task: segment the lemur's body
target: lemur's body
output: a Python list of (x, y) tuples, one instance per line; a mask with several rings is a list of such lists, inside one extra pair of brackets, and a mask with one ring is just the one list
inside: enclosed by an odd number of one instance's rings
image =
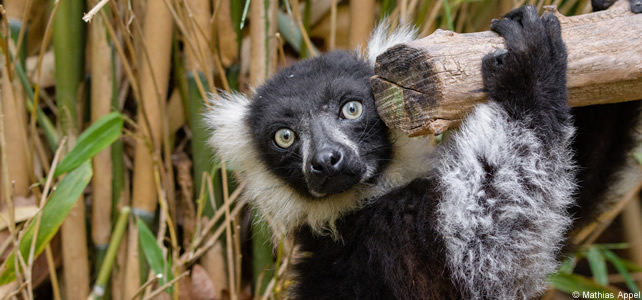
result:
[(415, 38), (409, 31), (400, 31), (386, 38), (383, 30), (376, 31), (369, 45), (368, 59), (346, 52), (334, 52), (296, 64), (279, 72), (256, 91), (253, 102), (236, 93), (217, 100), (215, 111), (207, 117), (215, 131), (210, 142), (222, 157), (239, 171), (247, 183), (246, 194), (277, 233), (291, 234), (304, 254), (294, 265), (292, 296), (298, 299), (392, 299), (494, 298), (503, 299), (530, 298), (542, 293), (546, 285), (546, 276), (555, 270), (557, 254), (571, 219), (566, 212), (575, 187), (573, 155), (570, 146), (573, 130), (566, 95), (566, 55), (557, 19), (549, 13), (539, 18), (533, 6), (512, 11), (505, 19), (493, 22), (490, 28), (505, 38), (508, 51), (492, 53), (483, 59), (482, 70), (485, 87), (491, 101), (475, 108), (454, 135), (434, 149), (426, 138), (408, 138), (386, 128), (377, 114), (369, 84), (374, 58), (388, 47)]

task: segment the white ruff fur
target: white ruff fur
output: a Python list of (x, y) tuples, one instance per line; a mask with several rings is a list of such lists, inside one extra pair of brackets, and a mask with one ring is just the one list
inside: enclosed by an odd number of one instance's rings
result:
[[(206, 122), (213, 131), (209, 143), (216, 151), (220, 158), (228, 163), (230, 167), (239, 172), (247, 184), (245, 194), (259, 210), (263, 218), (268, 219), (276, 234), (287, 234), (299, 226), (307, 224), (317, 233), (329, 234), (338, 239), (335, 227), (335, 221), (347, 213), (365, 205), (367, 200), (384, 194), (395, 188), (403, 186), (416, 178), (426, 174), (430, 167), (429, 155), (435, 151), (429, 142), (429, 138), (409, 138), (400, 133), (391, 131), (391, 139), (393, 143), (393, 157), (392, 161), (374, 184), (358, 184), (348, 191), (321, 199), (307, 199), (298, 193), (270, 171), (261, 160), (252, 142), (253, 138), (245, 121), (250, 101), (246, 96), (237, 93), (229, 94), (222, 93), (218, 99), (212, 99), (215, 108), (205, 115)], [(377, 56), (393, 45), (413, 40), (417, 32), (409, 27), (401, 27), (389, 35), (389, 23), (384, 21), (373, 32), (364, 58), (373, 66)]]
[(417, 35), (417, 29), (409, 25), (399, 25), (394, 31), (390, 32), (390, 22), (386, 19), (379, 23), (371, 34), (367, 47), (367, 51), (363, 51), (360, 46), (357, 50), (362, 56), (366, 60), (374, 67), (377, 57), (391, 47), (395, 45), (409, 42), (415, 39)]
[(427, 138), (410, 138), (398, 133), (392, 133), (394, 158), (375, 184), (359, 184), (348, 191), (321, 199), (310, 199), (301, 195), (272, 173), (260, 159), (252, 142), (252, 138), (245, 120), (249, 107), (249, 99), (240, 94), (222, 94), (218, 99), (213, 99), (214, 109), (204, 117), (213, 132), (208, 143), (214, 148), (221, 159), (229, 163), (230, 167), (239, 172), (246, 183), (245, 194), (259, 210), (262, 216), (269, 221), (276, 233), (287, 234), (299, 226), (306, 224), (319, 233), (330, 234), (338, 238), (334, 226), (336, 220), (345, 214), (366, 204), (366, 200), (382, 195), (397, 187), (401, 187), (417, 177), (424, 175), (430, 167), (429, 155), (435, 151)]

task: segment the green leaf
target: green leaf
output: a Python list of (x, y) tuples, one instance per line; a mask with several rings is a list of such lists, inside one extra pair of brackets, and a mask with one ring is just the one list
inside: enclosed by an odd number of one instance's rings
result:
[(594, 293), (600, 292), (605, 294), (608, 293), (610, 294), (615, 292), (585, 277), (574, 274), (570, 274), (556, 273), (548, 277), (549, 282), (557, 289), (565, 292), (570, 294), (579, 292), (581, 296), (582, 292)]
[(599, 248), (595, 247), (596, 246), (591, 246), (587, 253), (587, 259), (595, 281), (603, 285), (608, 285), (608, 275), (607, 270), (606, 263)]
[(562, 262), (558, 270), (558, 272), (567, 274), (571, 274), (572, 273), (576, 263), (576, 258), (574, 257), (570, 257), (568, 258)]
[[(37, 234), (34, 255), (36, 256), (41, 253), (49, 242), (54, 236), (64, 220), (88, 184), (92, 176), (92, 170), (91, 165), (88, 161), (64, 177), (57, 186), (50, 198), (42, 210), (41, 222)], [(20, 252), (26, 261), (28, 257), (36, 225), (35, 218), (29, 225), (20, 241)], [(14, 258), (15, 252), (13, 252), (7, 259), (6, 268), (0, 278), (0, 285), (8, 283), (15, 279), (15, 275)]]
[(448, 28), (450, 31), (454, 31), (455, 30), (453, 22), (453, 18), (451, 10), (451, 7), (448, 0), (444, 0), (443, 2), (444, 12), (445, 17), (447, 22)]
[(625, 266), (629, 271), (638, 272), (642, 272), (642, 266), (640, 266), (635, 263), (625, 259), (620, 258), (620, 260)]
[(622, 260), (613, 252), (605, 249), (606, 250), (602, 250), (604, 257), (610, 262), (611, 262), (618, 272), (624, 279), (627, 286), (631, 292), (636, 293), (640, 291), (635, 282), (631, 276)]
[(636, 160), (638, 163), (638, 164), (642, 165), (642, 152), (634, 152), (633, 155)]
[(241, 31), (244, 27), (247, 14), (249, 10), (251, 0), (246, 0), (242, 15), (240, 21), (239, 28)]
[(74, 146), (57, 167), (53, 176), (58, 176), (74, 169), (110, 145), (120, 137), (124, 120), (122, 115), (116, 112), (114, 112), (105, 116), (93, 124), (82, 133), (78, 138)]
[(604, 249), (615, 250), (624, 249), (628, 249), (629, 247), (628, 243), (605, 243), (601, 244), (594, 244), (595, 247), (601, 250)]
[[(154, 235), (140, 218), (137, 221), (139, 241), (139, 247), (143, 250), (146, 260), (156, 275), (161, 276), (159, 280), (161, 286), (172, 279), (171, 266), (165, 263), (165, 257), (162, 250), (157, 243)], [(172, 289), (170, 286), (166, 291), (171, 294)]]

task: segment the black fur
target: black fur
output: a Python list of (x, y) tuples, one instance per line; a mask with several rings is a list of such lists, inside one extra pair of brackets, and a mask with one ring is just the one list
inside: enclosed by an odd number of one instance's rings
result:
[[(636, 129), (640, 121), (640, 115), (642, 108), (642, 100), (627, 102), (583, 107), (579, 107), (571, 109), (576, 129), (576, 137), (573, 145), (576, 155), (576, 160), (578, 164), (578, 186), (577, 205), (571, 208), (572, 215), (577, 219), (576, 226), (581, 226), (595, 217), (595, 208), (604, 200), (609, 188), (617, 180), (618, 170), (622, 169), (630, 152), (634, 146)], [(606, 9), (616, 1), (610, 0), (591, 0), (594, 11), (598, 11)], [(637, 13), (642, 12), (642, 0), (630, 0), (632, 10)]]
[[(255, 137), (255, 141), (263, 159), (274, 173), (303, 195), (311, 196), (303, 171), (304, 164), (311, 164), (303, 161), (301, 137), (299, 133), (307, 132), (315, 150), (330, 143), (332, 137), (329, 132), (323, 132), (329, 128), (317, 128), (323, 118), (326, 127), (335, 127), (341, 129), (351, 140), (356, 142), (360, 150), (359, 157), (355, 157), (346, 151), (346, 164), (350, 164), (349, 169), (360, 175), (366, 171), (361, 167), (369, 163), (376, 166), (377, 171), (383, 169), (391, 156), (391, 145), (388, 139), (388, 129), (378, 116), (369, 85), (369, 79), (373, 74), (372, 67), (352, 53), (341, 51), (335, 51), (316, 58), (306, 60), (280, 71), (257, 90), (247, 120)], [(273, 140), (274, 134), (277, 130), (284, 127), (293, 129), (297, 136), (295, 143), (289, 149), (282, 149), (275, 145)], [(355, 120), (340, 119), (341, 106), (351, 100), (361, 101), (363, 105), (363, 115)], [(333, 184), (344, 184), (352, 178), (340, 178)]]
[(392, 192), (378, 199), (375, 204), (350, 214), (340, 220), (336, 227), (341, 234), (341, 240), (334, 240), (327, 236), (318, 236), (305, 227), (296, 232), (296, 242), (300, 244), (303, 257), (295, 266), (296, 284), (291, 293), (298, 299), (455, 299), (459, 297), (456, 287), (452, 283), (444, 261), (444, 247), (439, 235), (434, 231), (436, 218), (433, 210), (437, 203), (434, 179), (417, 179), (404, 188)]

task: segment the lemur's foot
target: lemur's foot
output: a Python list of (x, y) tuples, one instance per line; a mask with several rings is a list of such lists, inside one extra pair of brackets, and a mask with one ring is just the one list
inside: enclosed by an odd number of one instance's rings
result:
[(554, 15), (547, 13), (540, 18), (534, 6), (525, 6), (509, 12), (502, 20), (493, 20), (490, 29), (505, 38), (506, 50), (501, 49), (487, 55), (482, 60), (482, 72), (485, 89), (490, 98), (501, 103), (511, 115), (517, 118), (522, 118), (527, 114), (535, 114), (541, 117), (554, 117), (556, 112), (565, 112), (567, 107), (566, 84), (566, 63), (567, 57), (565, 47), (561, 38), (561, 31), (559, 22)]

